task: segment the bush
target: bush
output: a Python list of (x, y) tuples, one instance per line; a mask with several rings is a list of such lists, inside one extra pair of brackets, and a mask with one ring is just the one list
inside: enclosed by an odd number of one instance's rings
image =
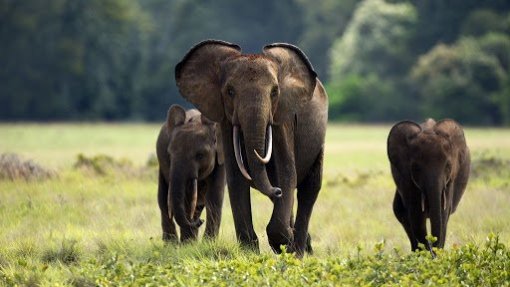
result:
[(9, 180), (23, 179), (24, 180), (39, 180), (51, 178), (57, 175), (56, 173), (39, 165), (34, 162), (30, 160), (23, 161), (19, 155), (11, 153), (5, 153), (0, 155), (0, 180), (6, 179)]
[(105, 176), (114, 175), (119, 175), (129, 177), (155, 179), (156, 177), (157, 159), (154, 163), (154, 157), (150, 156), (146, 165), (142, 167), (135, 167), (132, 162), (126, 159), (116, 159), (108, 155), (101, 154), (89, 157), (82, 154), (78, 154), (74, 167), (75, 168), (91, 175)]
[(105, 262), (98, 262), (94, 259), (86, 262), (81, 266), (71, 266), (71, 272), (75, 278), (86, 278), (100, 285), (148, 285), (197, 286), (313, 286), (347, 285), (358, 286), (384, 285), (399, 286), (419, 285), (442, 286), (462, 285), (469, 286), (499, 286), (510, 281), (510, 249), (500, 242), (498, 236), (490, 234), (484, 247), (471, 244), (449, 250), (436, 250), (437, 257), (433, 259), (429, 251), (425, 250), (401, 256), (399, 251), (388, 253), (384, 252), (384, 242), (376, 244), (371, 254), (364, 254), (359, 248), (357, 253), (347, 258), (330, 257), (321, 259), (312, 256), (299, 261), (292, 254), (284, 253), (278, 256), (270, 255), (247, 255), (232, 259), (202, 258), (198, 260), (183, 260), (169, 264), (148, 262), (135, 262), (115, 255)]
[(402, 83), (382, 79), (376, 74), (371, 74), (364, 76), (350, 74), (343, 80), (338, 83), (327, 86), (328, 94), (330, 98), (329, 113), (331, 118), (349, 121), (376, 122), (386, 120), (396, 121), (404, 118), (418, 120), (422, 120), (418, 113), (418, 108), (414, 97), (402, 91)]
[(406, 74), (413, 61), (409, 46), (417, 18), (416, 12), (413, 6), (407, 3), (393, 4), (380, 0), (365, 0), (359, 4), (351, 21), (342, 37), (335, 41), (330, 52), (331, 59), (330, 78), (328, 89), (331, 98), (330, 113), (331, 117), (352, 121), (366, 121), (371, 122), (385, 120), (395, 120), (403, 118), (417, 117), (412, 104), (412, 99), (406, 91)]
[(505, 72), (497, 57), (484, 51), (480, 44), (480, 40), (473, 38), (463, 38), (453, 45), (449, 46), (443, 44), (439, 44), (426, 54), (420, 57), (418, 62), (412, 70), (412, 80), (422, 103), (422, 113), (430, 117), (441, 118), (450, 117), (466, 124), (502, 124), (502, 112), (497, 103), (497, 94), (501, 89), (506, 78)]

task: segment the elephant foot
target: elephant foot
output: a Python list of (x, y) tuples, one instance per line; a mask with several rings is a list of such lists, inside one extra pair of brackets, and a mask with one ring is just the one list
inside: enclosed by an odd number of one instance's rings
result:
[(259, 245), (258, 239), (254, 239), (256, 240), (248, 241), (250, 242), (242, 241), (240, 243), (241, 248), (245, 251), (252, 252), (256, 254), (260, 254)]
[(293, 244), (294, 237), (292, 232), (289, 227), (281, 230), (276, 230), (276, 231), (268, 229), (267, 232), (269, 244), (273, 251), (274, 252), (278, 254), (281, 254), (283, 250), (282, 251), (282, 246), (284, 246), (287, 253), (288, 252), (293, 252)]
[(239, 242), (242, 249), (246, 251), (253, 252), (257, 254), (260, 252), (259, 249), (259, 243), (258, 238), (255, 233), (250, 234), (246, 234), (242, 233), (238, 235), (238, 242)]
[(198, 228), (192, 227), (181, 227), (181, 242), (183, 243), (187, 243), (192, 242), (196, 240), (198, 236)]
[(308, 234), (306, 243), (306, 247), (305, 251), (311, 255), (313, 255), (313, 249), (311, 243), (311, 238), (310, 234)]
[(162, 239), (165, 243), (176, 243), (178, 242), (178, 238), (176, 234), (169, 233), (165, 232), (163, 232)]
[(313, 249), (311, 243), (311, 237), (309, 233), (308, 233), (305, 240), (300, 241), (296, 235), (295, 236), (294, 238), (296, 239), (293, 243), (289, 252), (295, 253), (297, 258), (303, 258), (305, 252), (311, 255), (313, 255)]

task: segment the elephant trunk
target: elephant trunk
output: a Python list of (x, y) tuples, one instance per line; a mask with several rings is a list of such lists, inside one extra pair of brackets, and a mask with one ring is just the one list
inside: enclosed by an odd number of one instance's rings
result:
[(444, 243), (445, 235), (445, 215), (443, 207), (445, 204), (442, 200), (445, 200), (444, 195), (445, 194), (444, 185), (442, 184), (439, 176), (433, 176), (432, 179), (428, 180), (424, 191), (425, 195), (427, 199), (430, 220), (431, 226), (431, 232), (432, 236), (436, 237), (437, 241), (434, 242), (433, 246), (442, 248)]
[[(271, 129), (268, 125), (267, 121), (255, 119), (247, 122), (245, 125), (242, 125), (244, 134), (246, 157), (250, 172), (250, 176), (256, 188), (272, 199), (281, 197), (282, 193), (281, 189), (277, 187), (273, 187), (270, 182), (267, 173), (264, 161), (260, 156), (262, 154), (267, 158), (271, 156), (269, 149), (272, 145), (268, 138), (271, 133)], [(234, 146), (239, 142), (239, 138), (234, 139)]]
[[(197, 180), (195, 176), (192, 180), (193, 189), (192, 191), (191, 198), (187, 201), (185, 196), (187, 187), (186, 180), (187, 177), (181, 172), (178, 171), (178, 168), (172, 168), (170, 179), (170, 189), (168, 193), (168, 200), (169, 208), (173, 210), (173, 214), (178, 225), (182, 228), (198, 228), (203, 222), (199, 219), (195, 221), (192, 221), (192, 217), (194, 212), (194, 208), (193, 205), (196, 204), (197, 190)], [(190, 205), (189, 211), (186, 213), (186, 204)]]

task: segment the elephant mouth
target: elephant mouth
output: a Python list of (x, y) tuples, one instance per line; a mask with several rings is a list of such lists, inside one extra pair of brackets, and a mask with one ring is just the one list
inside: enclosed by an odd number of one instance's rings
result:
[[(238, 125), (235, 125), (233, 132), (233, 142), (236, 161), (239, 168), (244, 177), (251, 182), (252, 179), (244, 163), (243, 154), (243, 150), (246, 155), (246, 151), (242, 149), (244, 145), (240, 144), (245, 141), (244, 140), (242, 133), (239, 132), (240, 129)], [(258, 152), (254, 149), (253, 151), (256, 157), (262, 164), (266, 165), (270, 161), (272, 154), (272, 148), (273, 144), (272, 137), (272, 129), (271, 124), (267, 126), (265, 140), (266, 138), (265, 146), (266, 154), (264, 157), (260, 156)]]
[(244, 144), (242, 146), (241, 141), (244, 143), (244, 139), (242, 133), (239, 132), (240, 129), (238, 125), (235, 125), (233, 129), (233, 144), (235, 155), (237, 165), (242, 174), (248, 181), (252, 181), (252, 179), (244, 163), (242, 152), (246, 152), (243, 148)]
[[(279, 198), (282, 196), (282, 192), (280, 188), (270, 186), (266, 178), (267, 183), (260, 184), (261, 180), (253, 179), (250, 175), (249, 170), (245, 163), (243, 156), (247, 156), (247, 151), (244, 144), (244, 139), (242, 133), (238, 125), (234, 125), (233, 130), (233, 143), (236, 161), (239, 169), (244, 178), (253, 183), (259, 183), (260, 185), (256, 184), (258, 189), (271, 198)], [(265, 147), (266, 153), (264, 157), (260, 156), (260, 155), (255, 149), (253, 150), (256, 160), (260, 162), (262, 165), (266, 165), (270, 161), (272, 154), (272, 128), (269, 124), (266, 129), (265, 142)]]
[(265, 146), (266, 154), (264, 158), (260, 156), (256, 150), (255, 149), (253, 150), (257, 158), (261, 163), (266, 164), (269, 162), (272, 155), (272, 128), (269, 124), (266, 130), (266, 134), (265, 139), (266, 139)]

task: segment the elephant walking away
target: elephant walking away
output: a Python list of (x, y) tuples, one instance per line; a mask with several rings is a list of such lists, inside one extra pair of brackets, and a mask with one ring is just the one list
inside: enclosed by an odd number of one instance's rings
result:
[[(299, 256), (303, 256), (305, 250), (311, 251), (308, 229), (313, 207), (321, 187), (325, 133), (327, 121), (328, 103), (327, 94), (304, 53), (296, 47), (289, 44), (273, 44), (265, 46), (261, 54), (242, 54), (239, 46), (218, 40), (206, 40), (194, 46), (177, 65), (175, 71), (176, 82), (183, 97), (193, 104), (206, 116), (220, 125), (222, 134), (229, 193), (237, 237), (242, 245), (258, 250), (258, 239), (253, 227), (250, 193), (250, 186), (256, 188), (271, 199), (274, 205), (272, 216), (266, 230), (270, 246), (276, 252), (280, 252), (280, 246), (284, 245)], [(296, 187), (298, 205), (295, 223), (293, 215), (294, 196)]]
[[(453, 120), (447, 119), (436, 122), (429, 118), (425, 123), (420, 125), (410, 121), (400, 122), (393, 126), (388, 137), (387, 150), (393, 177), (397, 187), (393, 204), (394, 214), (405, 229), (410, 241), (412, 250), (418, 249), (418, 244), (424, 244), (431, 252), (433, 247), (443, 248), (445, 243), (448, 222), (450, 215), (454, 213), (467, 185), (470, 169), (470, 155), (461, 126)], [(426, 218), (430, 218), (431, 234), (438, 239), (432, 246), (426, 241)]]
[(174, 105), (169, 108), (166, 123), (162, 126), (157, 141), (156, 147), (159, 166), (158, 195), (158, 202), (161, 213), (161, 221), (163, 233), (163, 241), (178, 240), (174, 219), (180, 227), (181, 241), (196, 239), (198, 234), (198, 229), (203, 222), (200, 218), (202, 211), (206, 208), (206, 223), (205, 236), (209, 238), (215, 238), (219, 230), (224, 192), (226, 182), (223, 152), (221, 146), (221, 141), (217, 141), (217, 135), (218, 131), (217, 124), (209, 120), (194, 109), (186, 111), (179, 105)]

